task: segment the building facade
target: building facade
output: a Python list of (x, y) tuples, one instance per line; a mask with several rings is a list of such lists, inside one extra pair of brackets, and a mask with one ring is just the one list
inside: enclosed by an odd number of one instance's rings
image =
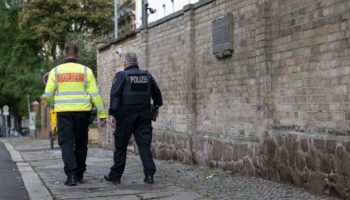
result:
[[(177, 11), (181, 10), (185, 6), (189, 4), (198, 2), (198, 0), (148, 0), (149, 6), (149, 8), (151, 8), (155, 11), (152, 15), (149, 11), (148, 14), (148, 22), (150, 23), (156, 21), (169, 15)], [(142, 0), (138, 0), (136, 4), (136, 16), (137, 14), (136, 21), (136, 26), (137, 28), (141, 26), (142, 24), (142, 18), (141, 20), (142, 12), (142, 8), (141, 6)]]
[(135, 31), (136, 29), (136, 21), (137, 17), (136, 12), (136, 5), (138, 1), (136, 0), (118, 0), (118, 38), (123, 37)]

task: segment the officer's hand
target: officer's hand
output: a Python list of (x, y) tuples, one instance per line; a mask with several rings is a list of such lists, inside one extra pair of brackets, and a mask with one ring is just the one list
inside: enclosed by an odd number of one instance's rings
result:
[(109, 122), (111, 127), (115, 129), (116, 127), (116, 121), (115, 117), (111, 116), (110, 115), (110, 119)]
[(105, 126), (106, 123), (106, 119), (104, 118), (100, 118), (99, 121), (99, 125), (101, 128)]

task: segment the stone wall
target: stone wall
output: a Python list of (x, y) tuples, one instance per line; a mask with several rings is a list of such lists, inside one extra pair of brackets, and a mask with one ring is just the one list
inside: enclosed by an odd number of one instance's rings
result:
[[(152, 149), (156, 158), (178, 160), (188, 163), (215, 167), (231, 171), (236, 174), (258, 176), (277, 181), (293, 183), (316, 193), (350, 198), (350, 146), (350, 1), (332, 0), (231, 0), (203, 0), (198, 3), (184, 7), (184, 9), (149, 25), (148, 29), (138, 30), (133, 34), (100, 47), (98, 53), (98, 79), (105, 102), (109, 106), (109, 92), (115, 72), (121, 69), (121, 58), (114, 53), (119, 47), (123, 52), (132, 51), (138, 53), (141, 65), (153, 74), (163, 92), (164, 102), (159, 118), (154, 125), (154, 133)], [(232, 57), (217, 60), (212, 54), (212, 21), (228, 13), (232, 13), (233, 17), (234, 52)], [(112, 129), (106, 128), (100, 131), (100, 142), (103, 147), (113, 148)]]

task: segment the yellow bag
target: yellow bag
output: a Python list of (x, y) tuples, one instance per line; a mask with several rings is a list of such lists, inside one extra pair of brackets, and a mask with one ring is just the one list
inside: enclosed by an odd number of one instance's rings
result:
[(55, 135), (57, 135), (58, 132), (57, 127), (57, 114), (54, 109), (52, 109), (50, 110), (51, 124), (52, 134)]

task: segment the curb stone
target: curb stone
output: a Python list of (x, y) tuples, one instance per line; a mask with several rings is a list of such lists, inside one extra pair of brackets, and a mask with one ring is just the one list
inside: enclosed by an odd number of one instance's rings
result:
[(50, 194), (48, 190), (45, 186), (41, 180), (38, 175), (28, 163), (24, 161), (21, 155), (13, 146), (13, 145), (6, 141), (2, 140), (0, 140), (5, 146), (6, 148), (9, 152), (13, 161), (15, 162), (18, 168), (19, 173), (20, 173), (26, 189), (29, 195), (30, 199), (35, 200), (51, 200), (53, 199)]

